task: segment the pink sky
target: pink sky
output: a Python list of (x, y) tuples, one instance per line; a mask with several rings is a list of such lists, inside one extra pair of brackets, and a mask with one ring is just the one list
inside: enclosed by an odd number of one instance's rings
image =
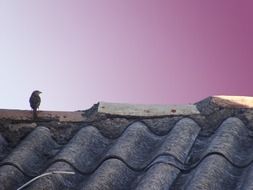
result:
[(191, 1), (149, 0), (131, 0), (126, 1), (110, 0), (96, 0), (92, 1), (72, 0), (45, 0), (4, 1), (0, 0), (0, 84), (1, 88), (0, 99), (0, 108), (10, 108), (29, 109), (28, 99), (33, 89), (43, 90), (41, 109), (52, 110), (75, 110), (86, 109), (98, 101), (123, 102), (153, 104), (174, 104), (193, 103), (208, 96), (220, 94), (231, 95), (253, 95), (253, 1), (249, 0), (240, 1), (231, 0), (211, 1), (195, 0)]

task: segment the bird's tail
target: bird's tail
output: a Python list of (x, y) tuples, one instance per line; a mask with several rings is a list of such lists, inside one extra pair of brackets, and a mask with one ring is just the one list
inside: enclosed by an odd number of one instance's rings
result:
[(35, 109), (33, 109), (33, 120), (36, 120), (37, 118), (37, 110)]

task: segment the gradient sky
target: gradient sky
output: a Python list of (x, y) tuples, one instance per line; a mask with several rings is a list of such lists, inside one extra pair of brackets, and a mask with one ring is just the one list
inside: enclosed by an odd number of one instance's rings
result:
[(8, 108), (29, 109), (28, 99), (34, 88), (43, 91), (41, 110), (84, 110), (99, 101), (158, 104), (174, 104), (193, 103), (211, 95), (244, 95), (253, 96), (253, 0), (222, 0), (218, 1), (188, 0), (95, 0), (34, 0), (12, 1), (0, 0), (0, 84), (1, 88), (0, 99), (0, 108)]

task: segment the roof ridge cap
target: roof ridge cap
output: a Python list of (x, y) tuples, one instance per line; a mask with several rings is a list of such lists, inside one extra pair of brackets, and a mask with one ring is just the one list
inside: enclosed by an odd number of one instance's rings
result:
[[(85, 112), (79, 111), (38, 111), (38, 120), (41, 121), (50, 121), (69, 122), (82, 122), (86, 119), (83, 114)], [(32, 111), (27, 110), (11, 109), (0, 109), (0, 120), (4, 120), (21, 121), (33, 121), (33, 116)]]
[(228, 108), (253, 108), (253, 97), (251, 96), (241, 96), (223, 95), (215, 95), (210, 97), (212, 102), (213, 103), (221, 107)]
[(164, 116), (185, 115), (191, 115), (200, 114), (199, 110), (197, 109), (196, 105), (192, 104), (173, 105), (157, 104), (139, 104), (119, 103), (102, 102), (104, 101), (98, 103), (98, 108), (97, 112), (99, 113), (113, 115), (125, 116), (146, 117), (155, 117)]

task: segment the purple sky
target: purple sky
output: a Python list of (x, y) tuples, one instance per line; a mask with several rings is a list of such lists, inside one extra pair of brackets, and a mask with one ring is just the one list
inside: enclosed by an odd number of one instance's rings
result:
[(101, 101), (155, 104), (174, 104), (193, 103), (211, 95), (253, 95), (253, 0), (238, 1), (232, 0), (211, 1), (195, 0), (191, 1), (149, 0), (129, 0), (125, 1), (113, 0), (70, 0), (38, 0), (8, 1), (0, 0), (0, 84), (1, 88), (0, 99), (0, 108), (10, 108), (29, 109), (28, 99), (34, 88), (43, 91), (41, 109), (52, 110), (76, 110), (89, 108), (92, 104)]

